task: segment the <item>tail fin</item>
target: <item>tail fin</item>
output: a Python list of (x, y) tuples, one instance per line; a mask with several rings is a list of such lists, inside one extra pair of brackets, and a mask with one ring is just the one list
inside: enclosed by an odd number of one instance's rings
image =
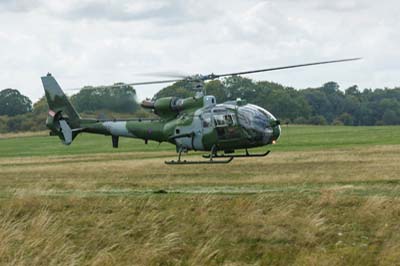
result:
[(51, 131), (52, 135), (58, 135), (65, 145), (69, 145), (78, 134), (81, 131), (80, 126), (80, 122), (81, 118), (62, 90), (53, 76), (50, 73), (45, 76), (41, 78), (49, 108), (48, 117), (46, 121), (46, 125)]

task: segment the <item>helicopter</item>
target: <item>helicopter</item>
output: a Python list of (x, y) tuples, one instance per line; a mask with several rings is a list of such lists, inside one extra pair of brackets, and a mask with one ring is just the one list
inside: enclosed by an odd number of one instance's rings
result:
[[(49, 108), (46, 124), (51, 136), (58, 136), (64, 145), (70, 145), (79, 133), (101, 134), (112, 137), (112, 148), (118, 148), (120, 137), (136, 138), (143, 139), (146, 145), (149, 141), (166, 142), (175, 145), (178, 156), (177, 160), (165, 161), (166, 164), (173, 165), (200, 164), (226, 164), (239, 157), (264, 157), (270, 154), (269, 150), (264, 153), (253, 154), (249, 153), (248, 149), (274, 144), (278, 141), (281, 134), (280, 122), (275, 116), (265, 109), (241, 99), (218, 103), (214, 96), (206, 94), (204, 85), (206, 81), (227, 77), (294, 68), (359, 60), (360, 58), (343, 59), (270, 68), (221, 74), (197, 75), (179, 77), (179, 79), (174, 79), (122, 84), (132, 86), (168, 83), (183, 81), (191, 82), (197, 95), (188, 98), (166, 97), (153, 100), (145, 100), (140, 104), (143, 108), (153, 111), (159, 119), (141, 119), (121, 120), (93, 119), (81, 118), (53, 76), (49, 73), (41, 78)], [(209, 152), (203, 155), (204, 160), (182, 160), (182, 153), (186, 153), (191, 150)], [(236, 154), (235, 150), (245, 150), (245, 154)]]

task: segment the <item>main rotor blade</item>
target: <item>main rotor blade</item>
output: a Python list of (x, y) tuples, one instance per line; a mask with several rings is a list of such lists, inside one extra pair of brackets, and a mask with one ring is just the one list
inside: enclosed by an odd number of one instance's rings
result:
[(130, 86), (143, 85), (158, 84), (167, 83), (171, 83), (186, 80), (184, 79), (177, 79), (175, 80), (167, 80), (155, 81), (141, 82), (133, 83), (123, 84), (120, 86), (132, 85)]
[(347, 59), (335, 60), (318, 62), (302, 64), (286, 66), (270, 68), (255, 70), (238, 72), (221, 74), (212, 74), (210, 75), (210, 79), (218, 78), (220, 77), (231, 76), (248, 74), (264, 72), (279, 70), (286, 69), (303, 67), (317, 65), (327, 64), (343, 62), (359, 60), (363, 58), (349, 58), (351, 59)]
[(142, 73), (138, 75), (141, 76), (149, 76), (156, 77), (173, 78), (179, 78), (184, 79), (193, 75), (182, 73), (183, 72), (163, 71), (165, 72), (160, 72)]
[(107, 85), (95, 86), (91, 86), (88, 88), (82, 87), (84, 88), (77, 88), (65, 89), (68, 91), (78, 91), (88, 89), (107, 89), (110, 87), (121, 87), (130, 86), (145, 85), (158, 84), (167, 83), (171, 83), (180, 81), (184, 81), (186, 79), (178, 79), (174, 80), (168, 80), (154, 81), (144, 82), (130, 83), (126, 83), (116, 84), (105, 86)]
[[(129, 86), (148, 85), (155, 84), (172, 83), (182, 81), (199, 81), (199, 80), (203, 81), (216, 79), (222, 77), (240, 75), (250, 74), (264, 72), (279, 70), (286, 69), (303, 67), (317, 65), (336, 63), (342, 62), (353, 61), (363, 59), (361, 58), (349, 58), (351, 59), (346, 59), (326, 61), (310, 63), (294, 65), (278, 67), (246, 71), (229, 73), (219, 74), (211, 74), (204, 76), (200, 75), (188, 76), (180, 76), (180, 74), (174, 75), (176, 73), (165, 73), (168, 74), (172, 74), (171, 77), (179, 77), (180, 79), (163, 80), (142, 82), (128, 83), (109, 85), (113, 87), (124, 86), (131, 85)], [(72, 90), (81, 90), (79, 89), (69, 89)]]

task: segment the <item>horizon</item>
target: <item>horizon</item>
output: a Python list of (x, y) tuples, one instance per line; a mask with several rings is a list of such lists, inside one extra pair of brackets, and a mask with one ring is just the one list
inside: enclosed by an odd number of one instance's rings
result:
[[(298, 88), (279, 83), (272, 81), (264, 80), (260, 81), (249, 78), (253, 83), (264, 82), (275, 83), (284, 87), (285, 88), (292, 88), (295, 90), (316, 89), (320, 88), (327, 83), (332, 82), (336, 82), (339, 86), (339, 90), (343, 92), (344, 93), (346, 89), (347, 89), (353, 86), (357, 86), (357, 88), (361, 93), (365, 90), (370, 90), (374, 91), (378, 89), (384, 90), (387, 89), (391, 90), (400, 88), (400, 86), (388, 87), (366, 88), (361, 88), (356, 84), (354, 84), (350, 86), (345, 88), (341, 86), (342, 85), (335, 81), (329, 81), (325, 82), (319, 86), (315, 87), (312, 87)], [(118, 82), (114, 83), (116, 84), (104, 85), (85, 85), (81, 88), (77, 89), (66, 89), (62, 88), (65, 94), (69, 97), (70, 97), (77, 94), (83, 89), (87, 87), (93, 88), (95, 89), (101, 87), (110, 87), (114, 85), (120, 83)], [(39, 101), (41, 98), (45, 97), (45, 96), (44, 92), (43, 95), (36, 99), (32, 99), (27, 95), (23, 95), (26, 96), (32, 101), (32, 105)], [(140, 98), (139, 99), (137, 91), (138, 93), (137, 87), (133, 86), (130, 86), (135, 90), (136, 94), (137, 102), (140, 103), (140, 101), (144, 100), (144, 98)], [(159, 92), (165, 88), (169, 86), (175, 84), (173, 83), (170, 84), (163, 87), (153, 95), (149, 98), (152, 98)], [(12, 88), (3, 88), (5, 89), (0, 89), (0, 91), (7, 89), (13, 89), (17, 90), (20, 92), (22, 92), (18, 89)], [(224, 79), (219, 79), (222, 80)]]
[[(346, 87), (340, 86), (342, 85), (335, 81), (327, 81), (320, 85), (321, 86), (313, 87), (298, 88), (279, 83), (274, 81), (262, 80), (256, 80), (249, 78), (253, 83), (264, 82), (275, 83), (284, 87), (285, 88), (293, 88), (294, 90), (317, 89), (323, 87), (326, 83), (333, 82), (339, 84), (339, 90), (344, 93), (346, 89), (351, 88), (349, 87), (357, 86), (357, 88), (361, 93), (365, 90), (370, 90), (374, 91), (378, 89), (384, 90), (387, 89), (392, 90), (396, 89), (400, 89), (400, 86), (388, 87), (366, 88), (361, 88), (356, 84)], [(94, 88), (106, 87), (110, 87), (120, 82), (116, 82), (115, 84), (105, 85), (85, 85), (81, 88), (77, 89), (66, 89), (62, 88), (65, 94), (69, 97), (71, 97), (79, 93), (83, 89), (87, 87)], [(42, 98), (46, 96), (43, 92), (43, 95), (36, 99), (30, 98), (29, 95), (23, 95), (28, 97), (32, 102), (32, 105), (39, 101)], [(146, 98), (139, 98), (138, 93), (137, 87), (131, 86), (135, 90), (136, 94), (135, 93), (136, 101), (139, 103)], [(160, 90), (156, 91), (155, 94), (148, 98), (153, 98), (156, 94), (165, 88), (169, 86), (174, 84), (176, 82), (166, 85), (160, 88)], [(0, 91), (7, 89), (13, 89), (17, 90), (22, 94), (19, 89), (11, 88), (3, 88), (5, 89), (0, 89)], [(218, 80), (223, 80), (222, 78)]]

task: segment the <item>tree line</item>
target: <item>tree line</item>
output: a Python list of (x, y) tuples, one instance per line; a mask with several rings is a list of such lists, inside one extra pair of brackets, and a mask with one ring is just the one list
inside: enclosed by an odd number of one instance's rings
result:
[[(336, 82), (329, 82), (318, 88), (297, 89), (272, 82), (264, 81), (258, 82), (238, 76), (234, 76), (221, 80), (210, 81), (205, 84), (207, 94), (216, 96), (218, 103), (239, 98), (243, 99), (250, 103), (258, 105), (270, 111), (285, 123), (324, 125), (330, 124), (335, 125), (400, 125), (400, 88), (368, 89), (360, 90), (356, 85), (342, 90)], [(136, 91), (131, 86), (121, 84), (105, 87), (86, 87), (76, 94), (69, 98), (78, 111), (84, 116), (103, 118), (128, 117), (148, 117), (153, 115), (141, 109), (136, 100)], [(35, 103), (15, 89), (0, 90), (0, 132), (9, 132), (39, 130), (45, 129), (45, 121), (48, 109), (46, 101), (44, 97)], [(190, 97), (194, 95), (192, 82), (180, 81), (159, 91), (153, 99), (170, 96), (181, 97)]]
[[(279, 118), (283, 122), (299, 124), (304, 124), (325, 125), (329, 124), (336, 125), (353, 125), (357, 126), (366, 125), (400, 125), (400, 88), (368, 89), (361, 90), (355, 85), (343, 90), (340, 89), (339, 85), (335, 82), (327, 82), (323, 86), (316, 88), (297, 89), (290, 87), (286, 87), (280, 84), (266, 81), (256, 82), (252, 80), (238, 76), (234, 76), (223, 80), (216, 80), (206, 83), (205, 87), (207, 94), (215, 95), (218, 102), (222, 102), (239, 98), (243, 99), (250, 103), (258, 105), (268, 110)], [(188, 97), (192, 95), (191, 84), (185, 81), (181, 81), (165, 88), (156, 94), (154, 98), (169, 96)]]
[[(84, 117), (107, 119), (111, 119), (119, 117), (124, 118), (135, 116), (150, 116), (142, 110), (141, 111), (136, 99), (136, 91), (130, 86), (125, 86), (122, 84), (116, 84), (112, 86), (93, 87), (89, 86), (85, 87), (78, 93), (70, 97), (70, 100), (78, 112)], [(47, 102), (44, 96), (33, 105), (29, 98), (20, 94), (19, 90), (11, 89), (6, 89), (0, 92), (0, 133), (8, 132), (29, 131), (36, 131), (46, 129), (45, 122), (47, 116), (48, 108)]]

